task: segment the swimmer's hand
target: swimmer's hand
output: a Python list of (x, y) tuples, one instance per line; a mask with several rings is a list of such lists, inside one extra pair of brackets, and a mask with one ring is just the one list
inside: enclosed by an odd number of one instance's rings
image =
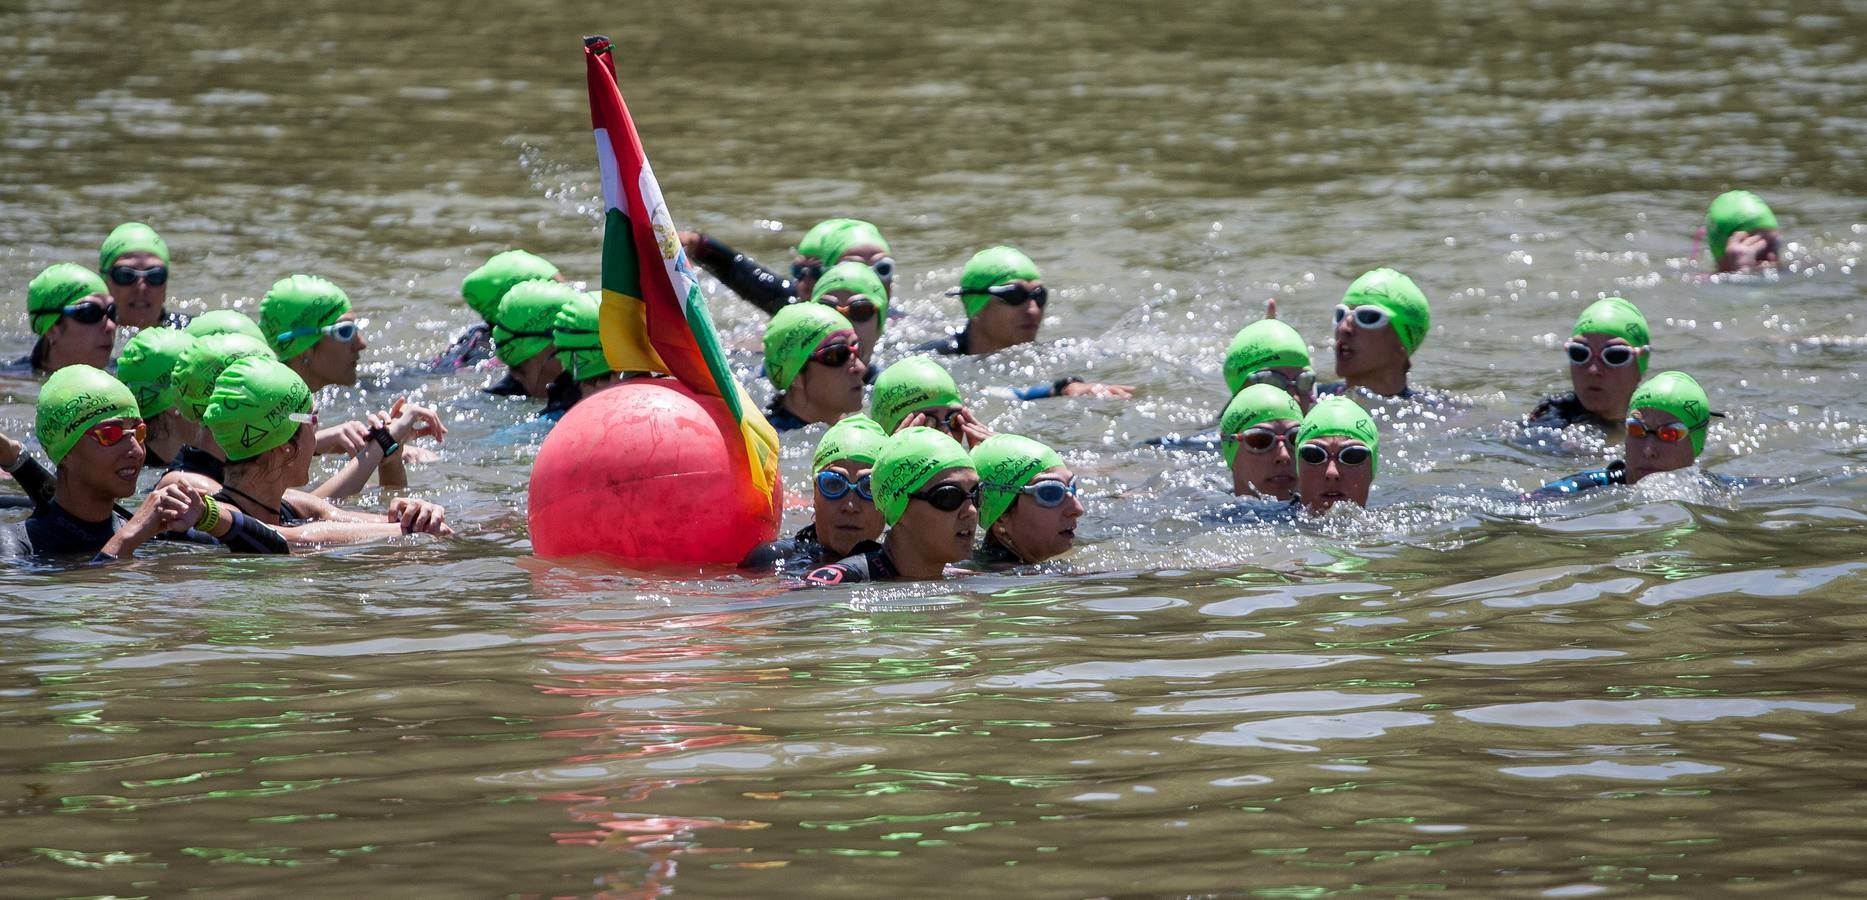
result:
[(1752, 270), (1768, 262), (1759, 259), (1770, 247), (1769, 240), (1762, 235), (1737, 230), (1727, 241), (1726, 250), (1729, 265), (1735, 271)]
[(683, 249), (690, 260), (698, 260), (701, 254), (705, 239), (704, 235), (696, 231), (678, 231), (678, 237)]
[(430, 534), (441, 537), (450, 537), (455, 533), (444, 521), (444, 507), (429, 501), (403, 497), (392, 500), (387, 510), (387, 521), (399, 523), (404, 534)]
[(355, 458), (369, 443), (369, 424), (361, 421), (350, 421), (322, 429), (317, 432), (313, 455), (323, 455), (340, 452)]
[(1267, 320), (1275, 320), (1277, 317), (1277, 308), (1275, 298), (1267, 298), (1265, 302), (1265, 314), (1263, 318)]
[(0, 431), (0, 468), (11, 469), (17, 464), (21, 455), (24, 451), (24, 444)]
[(1061, 396), (1069, 397), (1084, 396), (1105, 399), (1130, 399), (1135, 395), (1134, 386), (1083, 382), (1074, 382), (1064, 386)]
[(407, 398), (401, 398), (396, 401), (387, 415), (389, 420), (385, 428), (398, 443), (405, 444), (416, 437), (431, 437), (438, 443), (443, 442), (447, 430), (435, 411), (429, 408), (408, 403)]

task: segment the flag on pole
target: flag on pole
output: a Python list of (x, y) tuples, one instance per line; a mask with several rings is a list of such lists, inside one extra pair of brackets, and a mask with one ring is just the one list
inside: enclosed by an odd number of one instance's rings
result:
[(606, 357), (616, 371), (659, 371), (672, 375), (693, 391), (722, 399), (739, 428), (754, 485), (769, 499), (778, 483), (778, 439), (775, 431), (732, 375), (696, 279), (619, 89), (609, 40), (601, 35), (584, 38), (589, 96), (606, 212), (603, 247), (599, 328)]

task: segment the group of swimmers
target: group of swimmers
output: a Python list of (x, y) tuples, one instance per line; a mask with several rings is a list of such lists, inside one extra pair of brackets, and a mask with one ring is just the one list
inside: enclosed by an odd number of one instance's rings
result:
[[(34, 430), (52, 468), (39, 464), (19, 442), (0, 433), (0, 466), (16, 478), (35, 511), (3, 540), (18, 556), (117, 559), (154, 538), (220, 545), (237, 552), (270, 553), (412, 533), (452, 534), (440, 505), (399, 496), (378, 512), (349, 511), (331, 502), (359, 493), (373, 475), (383, 487), (403, 487), (415, 439), (443, 440), (447, 429), (435, 411), (402, 400), (361, 420), (319, 428), (315, 397), (326, 387), (355, 384), (365, 329), (340, 287), (317, 276), (293, 275), (275, 282), (258, 304), (258, 321), (230, 308), (188, 318), (165, 308), (169, 249), (152, 227), (128, 222), (105, 238), (96, 270), (71, 262), (49, 266), (28, 287), (28, 315), (38, 341), (16, 368), (43, 378)], [(967, 313), (963, 326), (884, 367), (874, 357), (890, 316), (896, 263), (879, 229), (859, 219), (831, 219), (805, 233), (785, 278), (706, 234), (681, 234), (687, 256), (771, 317), (763, 338), (764, 372), (774, 390), (767, 417), (781, 433), (826, 424), (811, 460), (813, 522), (792, 537), (756, 548), (743, 567), (823, 584), (940, 577), (962, 560), (986, 567), (1043, 562), (1070, 551), (1084, 509), (1074, 473), (1058, 451), (1026, 436), (994, 433), (969, 407), (938, 357), (987, 354), (1036, 340), (1050, 297), (1037, 264), (1014, 247), (992, 246), (969, 259), (954, 290)], [(1155, 444), (1220, 450), (1236, 493), (1275, 515), (1321, 514), (1338, 504), (1365, 505), (1377, 471), (1381, 431), (1355, 396), (1422, 402), (1431, 395), (1409, 384), (1411, 361), (1431, 326), (1428, 298), (1406, 274), (1380, 267), (1351, 282), (1335, 312), (1333, 351), (1338, 382), (1318, 385), (1306, 342), (1274, 313), (1239, 330), (1226, 350), (1223, 374), (1231, 397), (1213, 434), (1158, 439)], [(1653, 352), (1649, 325), (1634, 303), (1610, 296), (1583, 309), (1565, 346), (1574, 391), (1542, 402), (1526, 420), (1531, 427), (1587, 427), (1626, 434), (1623, 460), (1544, 486), (1528, 497), (1558, 496), (1689, 467), (1703, 449), (1713, 413), (1703, 388), (1681, 371), (1647, 375)], [(654, 375), (613, 371), (600, 345), (597, 295), (575, 290), (549, 261), (521, 249), (496, 254), (464, 279), (461, 296), (480, 318), (425, 368), (439, 373), (503, 365), (488, 393), (544, 400), (547, 421), (620, 379)], [(1783, 252), (1775, 216), (1756, 194), (1732, 190), (1711, 203), (1704, 236), (1718, 272), (1773, 268)], [(1013, 389), (1018, 398), (1129, 397), (1135, 389), (1060, 373), (1052, 380)], [(349, 455), (338, 473), (312, 486), (311, 458), (329, 452)], [(143, 468), (164, 470), (135, 513), (116, 505), (136, 492)], [(136, 330), (113, 362), (118, 327)]]

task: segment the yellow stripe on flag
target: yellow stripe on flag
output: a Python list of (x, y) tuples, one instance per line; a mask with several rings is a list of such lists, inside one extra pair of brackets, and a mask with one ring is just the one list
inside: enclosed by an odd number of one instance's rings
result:
[(634, 371), (672, 374), (648, 340), (645, 319), (646, 307), (643, 301), (616, 291), (604, 289), (599, 312), (599, 333), (606, 360), (614, 371)]

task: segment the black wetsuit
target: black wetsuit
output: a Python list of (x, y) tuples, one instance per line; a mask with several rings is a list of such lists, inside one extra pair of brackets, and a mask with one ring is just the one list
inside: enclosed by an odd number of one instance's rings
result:
[(987, 569), (1004, 569), (1023, 564), (1023, 560), (1014, 552), (996, 539), (989, 531), (986, 537), (970, 559), (976, 567)]
[(879, 547), (873, 550), (849, 556), (835, 563), (820, 567), (810, 572), (804, 579), (807, 584), (813, 586), (829, 586), (874, 581), (894, 580), (902, 577), (885, 550)]
[(1552, 499), (1576, 494), (1606, 486), (1627, 484), (1625, 461), (1615, 460), (1603, 468), (1581, 472), (1547, 484), (1525, 495), (1523, 499), (1530, 500)]
[[(753, 549), (741, 563), (739, 568), (766, 573), (775, 573), (781, 577), (801, 578), (832, 560), (830, 552), (818, 539), (816, 528), (813, 524), (802, 529), (790, 538), (766, 542)], [(881, 545), (873, 541), (861, 541), (846, 555), (855, 556), (880, 551)]]
[[(59, 558), (83, 557), (92, 561), (109, 561), (115, 558), (102, 552), (105, 545), (129, 519), (117, 508), (107, 521), (93, 522), (78, 519), (53, 500), (49, 500), (24, 522), (8, 528), (4, 541), (17, 555)], [(165, 533), (155, 536), (160, 540), (176, 540), (205, 545), (224, 545), (236, 553), (284, 554), (289, 552), (284, 540), (276, 531), (229, 505), (222, 510), (230, 518), (231, 528), (223, 540), (217, 540), (205, 532), (190, 530), (184, 533)]]
[(770, 315), (774, 315), (786, 306), (798, 300), (796, 283), (767, 269), (751, 258), (716, 239), (702, 234), (698, 251), (690, 255), (691, 260), (712, 275), (731, 291)]
[(785, 409), (782, 404), (785, 395), (781, 392), (773, 397), (766, 410), (766, 418), (776, 432), (782, 433), (806, 427), (811, 424)]
[(1524, 424), (1527, 428), (1546, 428), (1559, 429), (1574, 425), (1588, 425), (1610, 430), (1613, 425), (1587, 409), (1573, 391), (1565, 394), (1546, 397), (1529, 414)]
[[(301, 514), (286, 500), (282, 498), (277, 509), (273, 511), (279, 520), (279, 527), (291, 527), (315, 521), (315, 519)], [(260, 501), (245, 493), (229, 486), (223, 485), (223, 490), (213, 496), (226, 507), (237, 509), (236, 497), (256, 506), (265, 506)]]
[(225, 462), (205, 451), (190, 445), (183, 445), (178, 451), (175, 458), (169, 465), (167, 471), (203, 475), (218, 483), (225, 483)]
[(559, 418), (580, 400), (582, 396), (581, 389), (571, 376), (570, 372), (564, 371), (547, 386), (547, 404), (539, 413), (539, 417), (549, 419), (554, 421)]

